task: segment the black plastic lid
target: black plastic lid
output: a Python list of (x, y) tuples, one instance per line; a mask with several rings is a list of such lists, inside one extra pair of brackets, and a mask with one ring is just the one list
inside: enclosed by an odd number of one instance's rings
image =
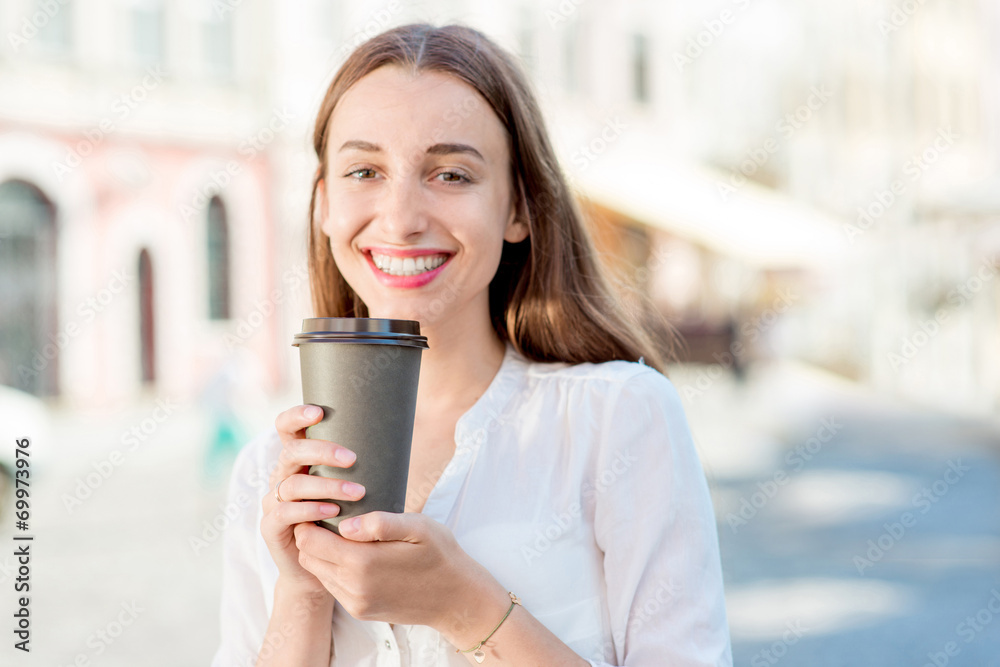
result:
[(302, 332), (295, 334), (293, 346), (308, 342), (331, 342), (403, 345), (428, 349), (427, 338), (420, 335), (419, 321), (390, 319), (366, 318), (310, 318), (303, 320)]

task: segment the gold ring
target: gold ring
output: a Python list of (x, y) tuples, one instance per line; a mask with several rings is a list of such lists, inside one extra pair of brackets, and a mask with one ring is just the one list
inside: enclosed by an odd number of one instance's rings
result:
[(274, 494), (275, 498), (279, 503), (284, 502), (280, 495), (279, 491), (281, 483), (287, 479), (286, 478), (279, 481), (276, 485), (274, 490)]

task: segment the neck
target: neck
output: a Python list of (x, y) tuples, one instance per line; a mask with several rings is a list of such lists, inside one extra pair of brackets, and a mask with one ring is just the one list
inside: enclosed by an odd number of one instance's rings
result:
[(427, 337), (429, 348), (422, 353), (421, 359), (417, 403), (417, 416), (432, 417), (443, 412), (463, 412), (469, 409), (486, 390), (501, 366), (505, 350), (505, 346), (491, 326), (488, 318), (463, 323), (458, 326), (453, 322), (437, 327), (429, 325), (420, 332)]

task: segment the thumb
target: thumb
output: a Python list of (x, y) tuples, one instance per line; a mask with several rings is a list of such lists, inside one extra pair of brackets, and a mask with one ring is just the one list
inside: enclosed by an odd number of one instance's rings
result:
[(410, 518), (415, 515), (402, 514), (380, 511), (374, 511), (342, 521), (338, 527), (342, 537), (355, 541), (409, 541), (413, 532)]

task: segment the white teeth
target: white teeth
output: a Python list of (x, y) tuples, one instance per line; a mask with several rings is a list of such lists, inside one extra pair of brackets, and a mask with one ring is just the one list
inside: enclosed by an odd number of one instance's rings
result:
[(415, 275), (435, 269), (447, 260), (447, 255), (442, 254), (403, 258), (379, 254), (372, 252), (372, 260), (380, 270), (390, 275), (405, 276)]

